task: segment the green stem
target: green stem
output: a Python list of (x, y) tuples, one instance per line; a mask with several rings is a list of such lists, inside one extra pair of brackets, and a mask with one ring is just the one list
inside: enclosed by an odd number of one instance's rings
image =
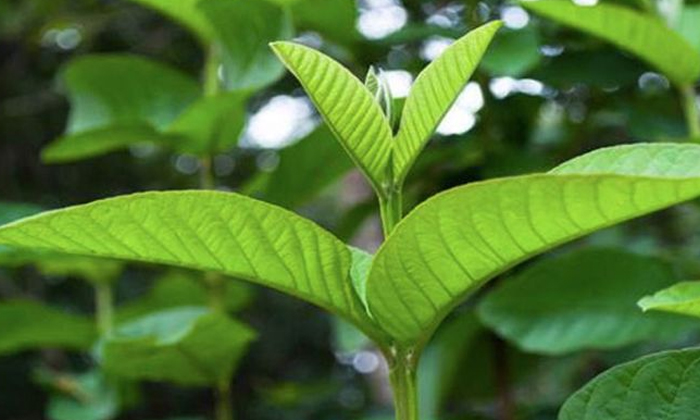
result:
[(212, 190), (215, 188), (215, 184), (214, 177), (212, 173), (212, 160), (210, 156), (200, 158), (200, 174), (199, 172), (200, 180), (199, 178), (200, 189), (208, 190)]
[(230, 384), (229, 380), (222, 380), (218, 385), (216, 389), (216, 405), (215, 420), (233, 420), (233, 408), (230, 393)]
[(214, 96), (221, 92), (221, 83), (219, 79), (219, 69), (221, 62), (217, 49), (213, 46), (208, 51), (205, 63), (203, 78), (204, 92), (205, 96)]
[(411, 351), (406, 351), (396, 350), (393, 357), (389, 358), (389, 377), (393, 392), (395, 415), (396, 420), (419, 420), (417, 383), (417, 355)]
[(396, 189), (388, 192), (387, 194), (379, 196), (380, 213), (384, 235), (386, 237), (388, 237), (403, 216), (402, 209), (402, 194), (401, 189)]
[(681, 87), (680, 89), (683, 100), (683, 107), (689, 134), (691, 141), (700, 142), (700, 113), (698, 109), (694, 86), (692, 84), (688, 84)]
[(107, 282), (100, 282), (95, 285), (96, 319), (99, 333), (103, 337), (111, 334), (113, 327), (113, 296), (111, 283)]

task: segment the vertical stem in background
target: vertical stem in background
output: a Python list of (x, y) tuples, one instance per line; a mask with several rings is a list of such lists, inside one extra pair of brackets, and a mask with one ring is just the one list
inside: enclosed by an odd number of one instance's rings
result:
[(216, 389), (216, 405), (215, 420), (233, 420), (233, 410), (230, 393), (230, 381), (227, 379), (223, 379), (218, 385)]
[(389, 358), (389, 375), (393, 393), (395, 414), (395, 420), (419, 420), (417, 382), (417, 363), (418, 359), (413, 352), (396, 351), (394, 358)]
[(100, 336), (104, 337), (110, 334), (113, 328), (113, 299), (112, 286), (111, 282), (104, 281), (95, 284), (94, 288), (95, 292), (96, 312), (96, 319)]
[(500, 420), (515, 420), (515, 405), (511, 388), (510, 368), (508, 358), (506, 343), (500, 337), (492, 335), (493, 351), (493, 362), (495, 374), (496, 384), (498, 395), (498, 409), (497, 418)]
[(689, 134), (691, 141), (700, 142), (700, 113), (698, 110), (698, 105), (693, 84), (690, 84), (680, 87), (680, 89), (683, 101), (683, 107)]

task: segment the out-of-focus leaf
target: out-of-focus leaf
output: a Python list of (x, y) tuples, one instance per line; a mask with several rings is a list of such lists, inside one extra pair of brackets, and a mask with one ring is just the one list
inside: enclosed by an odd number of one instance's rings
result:
[[(210, 299), (207, 289), (203, 285), (203, 273), (172, 271), (162, 276), (145, 295), (118, 308), (116, 312), (116, 318), (119, 323), (143, 316), (149, 313), (179, 306), (205, 306)], [(228, 311), (237, 311), (246, 306), (252, 298), (252, 291), (250, 285), (235, 281), (226, 281), (226, 287), (225, 306)]]
[(250, 343), (257, 336), (250, 328), (222, 314), (211, 312), (203, 308), (190, 307), (166, 310), (146, 316), (119, 327), (116, 332), (102, 341), (100, 347), (100, 357), (103, 368), (108, 372), (125, 378), (142, 380), (165, 381), (186, 385), (213, 385), (230, 378)]
[(92, 320), (85, 317), (68, 313), (59, 309), (46, 306), (36, 302), (20, 300), (0, 302), (0, 354), (8, 354), (31, 349), (50, 348), (62, 348), (79, 350), (88, 348), (96, 337), (96, 330)]
[(215, 153), (224, 151), (237, 144), (240, 134), (244, 127), (246, 114), (246, 96), (233, 92), (219, 95), (203, 97), (193, 104), (179, 116), (165, 131), (169, 134), (183, 137), (182, 141), (174, 141), (173, 145), (178, 151), (203, 156), (209, 156)]
[(296, 27), (315, 31), (325, 37), (343, 44), (352, 43), (358, 39), (359, 35), (356, 29), (356, 22), (358, 15), (358, 9), (355, 0), (299, 0), (292, 3), (291, 8), (292, 14)]
[(501, 178), (454, 188), (429, 199), (417, 207), (400, 223), (375, 255), (367, 285), (367, 297), (374, 320), (400, 344), (409, 348), (424, 344), (447, 314), (488, 280), (530, 257), (593, 232), (696, 197), (700, 195), (700, 168), (696, 163), (700, 156), (700, 146), (671, 144), (640, 144), (602, 149), (568, 162), (546, 174)]
[(35, 263), (39, 270), (45, 275), (51, 276), (74, 277), (89, 281), (94, 284), (105, 283), (109, 283), (116, 280), (121, 274), (123, 270), (123, 263), (108, 259), (83, 257), (79, 256), (55, 254), (44, 254), (38, 253)]
[(295, 208), (313, 198), (322, 190), (330, 185), (353, 167), (352, 162), (335, 139), (326, 125), (319, 127), (308, 136), (297, 143), (280, 151), (280, 163), (272, 173), (260, 174), (257, 180), (251, 181), (256, 183), (255, 190), (251, 192), (265, 200), (289, 208)]
[(403, 109), (399, 131), (395, 138), (392, 157), (394, 181), (401, 185), (412, 165), (451, 106), (455, 101), (475, 70), (494, 36), (502, 24), (499, 20), (475, 29), (456, 41), (420, 73), (412, 87)]
[(599, 88), (611, 88), (636, 84), (640, 75), (644, 73), (645, 69), (644, 65), (638, 61), (625, 55), (618, 51), (607, 49), (591, 51), (564, 51), (562, 54), (549, 59), (532, 72), (532, 77), (548, 85), (565, 89), (580, 84), (584, 84)]
[(224, 68), (224, 85), (231, 90), (244, 90), (251, 91), (260, 89), (272, 83), (283, 75), (283, 67), (270, 51), (268, 44), (274, 41), (288, 39), (293, 36), (293, 27), (290, 14), (287, 9), (264, 0), (248, 1), (232, 1), (204, 0), (197, 5), (213, 29), (221, 48), (221, 56)]
[(482, 60), (481, 65), (487, 72), (494, 76), (502, 76), (519, 77), (526, 73), (534, 67), (540, 62), (542, 56), (539, 49), (539, 38), (538, 33), (533, 26), (528, 26), (522, 29), (505, 31), (496, 36)]
[(645, 419), (694, 420), (700, 417), (700, 402), (697, 397), (697, 391), (700, 387), (700, 349), (685, 349), (654, 354), (615, 367), (598, 376), (569, 398), (563, 406), (558, 416), (558, 420), (574, 420), (593, 419), (600, 420)]
[(63, 72), (62, 79), (68, 91), (71, 108), (67, 130), (68, 135), (102, 127), (128, 125), (139, 123), (147, 123), (157, 129), (164, 129), (188, 106), (198, 97), (200, 90), (195, 80), (177, 70), (160, 63), (136, 56), (113, 54), (106, 54), (81, 57), (70, 62)]
[(613, 4), (605, 3), (584, 7), (565, 0), (539, 0), (537, 1), (524, 1), (520, 3), (526, 9), (566, 25), (594, 35), (636, 55), (661, 72), (674, 82), (681, 85), (693, 82), (700, 76), (700, 54), (681, 36), (669, 28), (660, 20), (655, 17), (646, 15), (631, 9)]
[(357, 296), (349, 279), (352, 261), (351, 253), (342, 242), (312, 222), (284, 209), (239, 194), (210, 191), (173, 191), (169, 192), (152, 192), (122, 196), (42, 214), (0, 227), (0, 243), (78, 255), (164, 264), (224, 274), (274, 288), (315, 304), (347, 319), (378, 340), (383, 339)]
[(700, 54), (700, 5), (694, 4), (684, 4), (676, 29), (695, 49), (698, 54)]
[(645, 311), (653, 310), (656, 311), (662, 311), (680, 314), (696, 317), (700, 317), (700, 282), (696, 281), (691, 281), (687, 282), (682, 282), (662, 290), (650, 296), (645, 297), (639, 301), (639, 306)]
[(530, 267), (520, 274), (498, 285), (480, 304), (478, 310), (479, 316), (486, 325), (525, 351), (555, 355), (590, 349), (612, 349), (647, 340), (675, 339), (685, 332), (691, 331), (694, 325), (683, 318), (664, 314), (643, 314), (635, 303), (643, 295), (675, 283), (675, 276), (671, 267), (660, 260), (611, 249), (592, 249), (575, 252), (562, 257), (545, 260)]
[(123, 149), (135, 144), (146, 143), (160, 144), (169, 142), (167, 138), (160, 134), (148, 124), (141, 123), (130, 125), (102, 127), (74, 134), (69, 134), (58, 138), (42, 150), (41, 158), (44, 163), (68, 163), (74, 161), (98, 156)]
[(62, 378), (61, 382), (66, 389), (62, 389), (60, 393), (53, 394), (48, 402), (47, 415), (50, 420), (112, 420), (118, 415), (121, 405), (120, 397), (118, 388), (111, 383), (97, 370), (68, 378)]
[(278, 41), (271, 46), (291, 72), (296, 76), (334, 134), (355, 163), (364, 173), (377, 192), (383, 192), (386, 179), (388, 174), (387, 169), (393, 145), (392, 132), (388, 122), (379, 105), (363, 83), (339, 63), (318, 51), (299, 44)]
[(197, 8), (198, 3), (202, 0), (129, 0), (150, 8), (159, 12), (178, 22), (190, 30), (200, 38), (205, 44), (213, 41), (214, 35), (213, 31), (208, 22)]

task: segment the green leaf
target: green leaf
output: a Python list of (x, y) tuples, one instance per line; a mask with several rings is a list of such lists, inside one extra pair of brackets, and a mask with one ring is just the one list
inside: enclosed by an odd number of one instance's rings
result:
[[(421, 204), (402, 221), (376, 254), (367, 285), (367, 296), (372, 315), (382, 329), (388, 333), (402, 346), (422, 346), (445, 316), (482, 284), (515, 265), (537, 254), (600, 229), (697, 197), (700, 193), (700, 167), (674, 166), (690, 156), (700, 161), (700, 147), (656, 144), (650, 145), (641, 144), (627, 147), (625, 156), (652, 157), (644, 166), (633, 164), (632, 160), (606, 159), (609, 153), (620, 156), (620, 148), (603, 149), (575, 160), (575, 165), (564, 165), (551, 173), (498, 179), (461, 186), (442, 193)], [(626, 174), (632, 169), (642, 168), (639, 175)]]
[(558, 420), (582, 420), (586, 419), (607, 420), (634, 419), (653, 420), (663, 419), (674, 420), (694, 420), (700, 417), (700, 401), (697, 397), (697, 391), (700, 387), (700, 349), (685, 349), (654, 354), (615, 367), (598, 376), (569, 398), (563, 406), (558, 416)]
[(352, 162), (347, 156), (340, 145), (333, 139), (333, 135), (326, 126), (322, 125), (305, 138), (279, 152), (279, 164), (272, 173), (260, 173), (247, 187), (249, 192), (269, 202), (288, 208), (295, 208), (311, 200), (320, 192), (353, 168)]
[(96, 332), (94, 324), (91, 319), (82, 316), (71, 314), (61, 310), (30, 301), (18, 300), (14, 301), (7, 301), (0, 303), (0, 354), (9, 354), (31, 349), (50, 348), (60, 348), (80, 350), (88, 348), (96, 337)]
[(224, 72), (224, 85), (231, 90), (243, 90), (252, 91), (260, 89), (274, 82), (282, 76), (284, 69), (269, 50), (268, 45), (272, 41), (291, 38), (293, 34), (291, 17), (288, 11), (284, 8), (264, 0), (246, 1), (237, 0), (233, 1), (205, 0), (199, 3), (199, 9), (204, 15), (213, 29), (220, 45)]
[(666, 26), (660, 19), (646, 15), (631, 9), (611, 4), (600, 4), (584, 7), (578, 6), (571, 2), (562, 0), (539, 0), (537, 1), (524, 1), (520, 3), (525, 8), (540, 15), (601, 38), (630, 53), (634, 54), (665, 75), (676, 84), (681, 85), (691, 83), (700, 76), (700, 54), (680, 35)]
[(126, 378), (136, 380), (166, 381), (186, 385), (213, 385), (230, 378), (239, 361), (256, 335), (250, 328), (222, 314), (211, 312), (203, 308), (190, 307), (172, 309), (149, 315), (118, 328), (115, 333), (102, 341), (100, 347), (100, 355), (101, 363), (106, 372)]
[(495, 37), (488, 50), (484, 56), (480, 66), (493, 76), (501, 76), (520, 77), (537, 65), (541, 60), (542, 56), (539, 49), (540, 42), (538, 33), (533, 26), (528, 26), (522, 29), (504, 31)]
[(679, 283), (658, 292), (650, 296), (645, 297), (639, 301), (639, 306), (645, 311), (653, 310), (654, 311), (662, 311), (692, 316), (695, 317), (700, 317), (700, 282), (694, 281), (688, 281)]
[[(24, 203), (0, 201), (0, 226), (22, 218), (36, 214), (44, 210), (40, 207), (32, 204)], [(27, 253), (25, 250), (20, 250), (0, 245), (0, 266), (16, 266), (15, 264), (22, 261)]]
[(64, 393), (52, 395), (49, 401), (47, 409), (47, 417), (51, 420), (112, 420), (118, 415), (122, 402), (118, 388), (104, 377), (99, 371), (92, 371), (73, 377), (61, 377), (63, 383), (70, 381), (70, 393)]
[(700, 22), (700, 5), (695, 5), (685, 4), (681, 13), (680, 18), (675, 29), (694, 47), (698, 54), (700, 54), (700, 25), (697, 24)]
[(159, 12), (168, 17), (181, 24), (197, 35), (205, 45), (213, 41), (214, 35), (213, 31), (209, 23), (199, 11), (196, 7), (202, 0), (179, 0), (175, 1), (169, 0), (129, 0)]
[(74, 277), (89, 281), (94, 284), (106, 283), (110, 283), (118, 279), (122, 272), (124, 267), (121, 262), (107, 259), (85, 257), (62, 254), (58, 254), (37, 252), (36, 257), (35, 264), (41, 273), (47, 276)]
[(588, 249), (574, 252), (559, 258), (550, 259), (537, 263), (518, 275), (498, 285), (479, 305), (478, 314), (485, 324), (525, 351), (550, 355), (559, 355), (589, 349), (613, 349), (647, 340), (673, 340), (690, 331), (694, 324), (682, 318), (665, 314), (643, 314), (635, 304), (639, 297), (674, 283), (675, 277), (672, 267), (660, 260), (613, 249)]
[(392, 133), (387, 120), (380, 107), (371, 94), (358, 79), (340, 64), (321, 53), (305, 46), (287, 42), (277, 42), (270, 45), (291, 72), (296, 76), (316, 106), (333, 133), (356, 164), (364, 173), (377, 192), (382, 192), (387, 176), (387, 172), (392, 146)]
[(42, 162), (51, 164), (68, 163), (79, 160), (92, 158), (116, 151), (124, 149), (132, 145), (144, 143), (162, 143), (167, 140), (148, 124), (137, 123), (120, 126), (112, 126), (93, 129), (83, 132), (61, 136), (43, 149), (41, 153)]
[(239, 138), (245, 124), (247, 97), (236, 92), (212, 96), (202, 97), (182, 113), (165, 131), (169, 134), (182, 137), (181, 141), (174, 141), (173, 144), (178, 151), (203, 156), (207, 156), (227, 150), (238, 143)]
[(62, 73), (62, 79), (67, 89), (71, 107), (66, 133), (73, 134), (101, 127), (129, 125), (137, 123), (147, 123), (157, 129), (164, 129), (188, 106), (199, 96), (200, 90), (196, 81), (184, 74), (163, 64), (148, 59), (128, 55), (107, 54), (81, 57), (70, 62)]
[(330, 234), (313, 223), (285, 210), (238, 194), (209, 191), (185, 191), (181, 192), (153, 192), (122, 196), (42, 214), (0, 228), (0, 243), (72, 254), (165, 264), (207, 271), (218, 272), (271, 287), (308, 301), (346, 318), (374, 338), (378, 336), (349, 280), (351, 256), (346, 246)]
[(309, 30), (317, 32), (324, 37), (340, 43), (343, 45), (351, 44), (360, 38), (356, 28), (356, 23), (358, 15), (358, 8), (354, 0), (300, 0), (292, 3), (291, 6), (292, 15), (295, 22), (295, 26), (301, 30)]
[(499, 20), (482, 26), (470, 32), (447, 48), (444, 53), (424, 69), (416, 79), (404, 106), (399, 131), (396, 137), (393, 158), (393, 172), (396, 183), (401, 184), (417, 157), (476, 69), (494, 35), (502, 25)]
[[(204, 306), (210, 302), (209, 290), (204, 286), (203, 273), (176, 271), (166, 273), (160, 277), (146, 294), (117, 308), (115, 316), (118, 324), (153, 312), (180, 306)], [(250, 285), (235, 281), (227, 281), (224, 300), (225, 308), (229, 311), (237, 311), (248, 305), (252, 298), (252, 291)]]

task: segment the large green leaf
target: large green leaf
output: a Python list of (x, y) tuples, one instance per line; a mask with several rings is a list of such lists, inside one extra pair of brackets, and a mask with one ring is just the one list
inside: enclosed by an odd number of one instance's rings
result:
[(232, 1), (204, 0), (197, 5), (208, 21), (217, 37), (217, 42), (221, 47), (221, 56), (223, 65), (224, 85), (231, 90), (255, 90), (260, 89), (277, 80), (283, 73), (283, 68), (268, 48), (269, 43), (276, 40), (292, 38), (293, 32), (291, 17), (288, 11), (284, 8), (264, 0), (247, 1), (237, 0)]
[(247, 348), (256, 335), (250, 328), (222, 314), (195, 307), (164, 310), (133, 321), (117, 329), (115, 333), (102, 341), (100, 345), (100, 354), (101, 364), (106, 371), (121, 377), (137, 380), (167, 381), (188, 385), (214, 385), (229, 379)]
[[(626, 155), (647, 159), (639, 175), (624, 175), (636, 166), (631, 161), (607, 159), (608, 154), (621, 155), (618, 148), (605, 149), (577, 159), (575, 165), (565, 165), (552, 173), (498, 179), (470, 184), (441, 193), (421, 204), (401, 222), (376, 254), (367, 285), (367, 297), (372, 314), (380, 326), (402, 346), (422, 346), (446, 314), (485, 282), (527, 258), (592, 232), (698, 196), (700, 192), (700, 166), (683, 166), (685, 173), (674, 165), (690, 156), (700, 160), (700, 147), (656, 144), (650, 145), (641, 144), (626, 148)], [(642, 153), (650, 149), (657, 153)], [(662, 153), (666, 146), (671, 152)]]
[(383, 192), (383, 184), (387, 179), (387, 171), (392, 148), (392, 133), (387, 120), (378, 104), (362, 82), (341, 65), (323, 54), (310, 48), (298, 44), (285, 42), (276, 42), (271, 46), (287, 67), (299, 80), (332, 131), (354, 161), (362, 170), (378, 192)]
[(563, 406), (559, 414), (558, 420), (582, 420), (586, 419), (605, 420), (621, 420), (625, 419), (644, 420), (694, 420), (700, 418), (700, 400), (697, 393), (700, 388), (700, 350), (696, 349), (681, 350), (664, 352), (644, 357), (637, 360), (614, 367), (598, 376), (569, 398)]
[(700, 5), (694, 4), (695, 5), (685, 4), (681, 13), (680, 18), (676, 26), (676, 30), (694, 47), (698, 54), (700, 54), (700, 25), (697, 24), (700, 20)]
[(377, 335), (350, 281), (351, 255), (345, 245), (315, 224), (283, 209), (238, 194), (209, 191), (185, 191), (181, 192), (151, 192), (118, 197), (46, 213), (0, 228), (0, 243), (67, 253), (166, 264), (221, 273), (269, 286), (304, 299), (348, 319), (376, 339)]
[(700, 282), (696, 281), (682, 282), (660, 291), (650, 296), (645, 297), (639, 301), (639, 306), (645, 311), (653, 310), (656, 311), (662, 311), (680, 314), (696, 317), (700, 317)]
[(201, 41), (206, 44), (212, 41), (214, 37), (213, 30), (207, 21), (197, 8), (198, 3), (202, 0), (179, 0), (175, 1), (169, 0), (129, 0), (157, 11), (167, 16), (186, 27), (199, 37)]
[(0, 354), (7, 354), (30, 349), (51, 348), (84, 349), (88, 348), (96, 337), (96, 330), (92, 320), (82, 316), (71, 314), (61, 310), (30, 301), (18, 300), (14, 301), (7, 301), (0, 303)]
[(700, 54), (680, 35), (666, 26), (659, 18), (646, 15), (631, 9), (612, 4), (602, 4), (586, 7), (578, 6), (571, 2), (562, 0), (521, 1), (522, 6), (533, 12), (552, 19), (563, 24), (591, 34), (612, 43), (618, 47), (636, 55), (680, 85), (694, 82), (700, 75)]
[(399, 131), (396, 137), (393, 158), (393, 172), (398, 184), (402, 182), (417, 157), (476, 69), (489, 44), (502, 23), (495, 21), (477, 28), (455, 42), (439, 57), (426, 67), (416, 79), (404, 106)]
[(540, 42), (537, 30), (532, 26), (528, 26), (522, 29), (504, 31), (495, 37), (490, 47), (484, 56), (480, 66), (493, 76), (501, 76), (520, 77), (535, 66), (541, 61), (542, 57), (539, 47)]
[(554, 355), (589, 349), (613, 349), (645, 340), (674, 339), (693, 328), (694, 323), (680, 317), (664, 314), (643, 314), (635, 303), (641, 296), (675, 283), (674, 270), (661, 260), (612, 249), (590, 249), (574, 252), (563, 257), (546, 260), (532, 266), (520, 274), (498, 285), (479, 305), (478, 313), (484, 323), (525, 351)]
[(356, 29), (356, 24), (358, 13), (358, 8), (354, 0), (300, 0), (292, 2), (291, 9), (295, 25), (301, 30), (311, 30), (317, 32), (322, 36), (341, 43), (343, 45), (350, 44), (358, 40), (359, 35)]

